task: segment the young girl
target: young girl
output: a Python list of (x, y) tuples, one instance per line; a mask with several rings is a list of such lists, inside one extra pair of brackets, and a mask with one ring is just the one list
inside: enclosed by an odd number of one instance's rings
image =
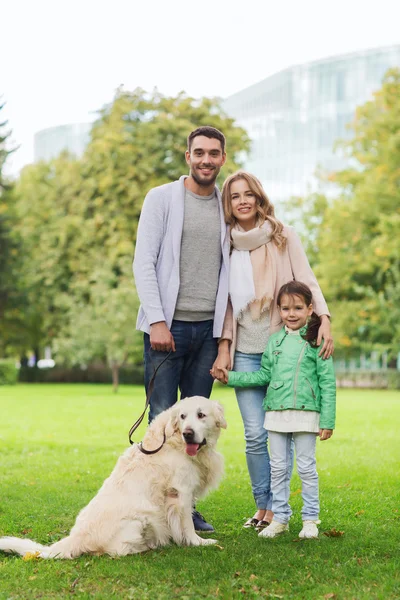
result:
[(271, 468), (272, 510), (274, 514), (272, 521), (258, 536), (272, 538), (288, 530), (288, 523), (292, 513), (289, 503), (291, 467), (290, 452), (292, 439), (295, 447), (298, 472), (301, 480), (303, 505), (302, 515), (303, 525), (299, 538), (318, 538), (319, 497), (315, 455), (317, 434), (323, 440), (329, 439), (332, 435), (335, 424), (336, 387), (332, 358), (323, 361), (316, 342), (320, 323), (319, 317), (313, 312), (312, 293), (306, 284), (296, 281), (291, 281), (281, 287), (278, 294), (277, 303), (284, 327), (270, 337), (267, 348), (263, 354), (260, 370), (251, 372), (236, 372), (224, 370), (224, 376), (219, 380), (233, 387), (252, 387), (269, 385), (263, 406), (266, 412), (264, 426), (269, 436)]

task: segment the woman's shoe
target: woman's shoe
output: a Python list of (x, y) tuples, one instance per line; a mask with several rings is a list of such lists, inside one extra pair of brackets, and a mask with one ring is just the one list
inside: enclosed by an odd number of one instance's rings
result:
[(259, 520), (253, 517), (254, 518), (250, 518), (244, 523), (243, 528), (256, 528), (259, 522)]
[(262, 531), (264, 529), (271, 524), (269, 523), (271, 522), (264, 520), (260, 520), (255, 527), (258, 532)]

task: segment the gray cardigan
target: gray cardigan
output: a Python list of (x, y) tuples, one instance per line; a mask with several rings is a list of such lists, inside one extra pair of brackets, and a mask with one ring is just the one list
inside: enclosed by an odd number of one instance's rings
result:
[[(175, 310), (180, 284), (180, 253), (184, 216), (184, 202), (185, 192), (184, 181), (187, 176), (182, 176), (180, 180), (151, 189), (145, 199), (139, 220), (133, 269), (137, 291), (141, 304), (138, 315), (136, 328), (149, 334), (151, 324), (162, 321), (170, 328)], [(228, 298), (229, 250), (229, 233), (224, 218), (220, 191), (216, 189), (220, 213), (222, 258), (216, 302), (213, 333), (215, 338), (221, 336)]]

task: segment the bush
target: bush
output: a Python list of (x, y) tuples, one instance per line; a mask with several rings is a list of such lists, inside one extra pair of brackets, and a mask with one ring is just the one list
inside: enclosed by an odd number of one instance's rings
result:
[[(96, 365), (90, 365), (84, 369), (77, 367), (69, 367), (58, 365), (50, 369), (39, 369), (36, 367), (21, 367), (19, 375), (19, 381), (29, 383), (104, 383), (108, 384), (112, 383), (112, 374), (111, 370), (108, 366), (98, 364)], [(119, 369), (119, 384), (143, 384), (144, 378), (144, 370), (142, 365), (133, 365), (123, 367)]]
[(18, 375), (18, 370), (15, 364), (15, 361), (11, 359), (0, 359), (0, 385), (13, 385), (17, 383)]
[(393, 369), (386, 369), (388, 370), (372, 371), (363, 371), (359, 370), (353, 371), (340, 371), (336, 372), (336, 378), (338, 387), (349, 388), (389, 389), (400, 389), (400, 371)]

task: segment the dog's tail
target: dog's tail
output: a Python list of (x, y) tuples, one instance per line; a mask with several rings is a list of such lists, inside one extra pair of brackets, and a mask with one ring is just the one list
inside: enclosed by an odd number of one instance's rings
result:
[(0, 551), (11, 553), (18, 554), (24, 557), (36, 557), (46, 559), (51, 558), (70, 559), (80, 555), (83, 551), (71, 543), (71, 536), (69, 536), (50, 546), (45, 546), (33, 541), (29, 539), (24, 539), (13, 537), (4, 537), (0, 538)]

